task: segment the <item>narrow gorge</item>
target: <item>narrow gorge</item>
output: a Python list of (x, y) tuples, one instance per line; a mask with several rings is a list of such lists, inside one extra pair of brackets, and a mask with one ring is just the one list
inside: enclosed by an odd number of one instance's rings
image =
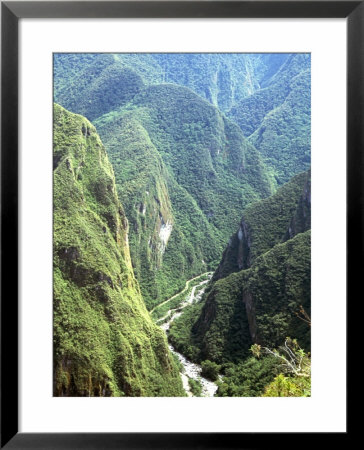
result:
[[(311, 115), (310, 54), (152, 54), (54, 53), (53, 232), (54, 396), (129, 396), (190, 397), (279, 395), (283, 376), (287, 396), (310, 396), (311, 308), (311, 219), (310, 126)], [(298, 377), (284, 368), (280, 362), (287, 346), (292, 355), (305, 361), (305, 372)]]

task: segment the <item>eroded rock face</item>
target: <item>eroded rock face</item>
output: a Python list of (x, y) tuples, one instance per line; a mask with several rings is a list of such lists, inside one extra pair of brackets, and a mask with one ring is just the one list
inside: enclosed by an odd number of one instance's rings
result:
[(251, 264), (250, 259), (251, 236), (248, 225), (243, 218), (237, 232), (230, 239), (227, 247), (224, 252), (220, 263), (213, 276), (212, 280), (215, 281), (225, 277), (231, 273), (249, 268)]
[(286, 336), (295, 336), (304, 348), (310, 349), (310, 335), (306, 325), (298, 319), (296, 314), (301, 306), (310, 314), (310, 218), (311, 199), (310, 188), (310, 173), (306, 172), (295, 177), (272, 196), (248, 207), (237, 231), (230, 239), (219, 265), (206, 292), (205, 302), (197, 320), (193, 326), (191, 336), (200, 343), (201, 357), (221, 362), (225, 359), (235, 360), (245, 358), (250, 354), (249, 349), (252, 343), (267, 345), (273, 348), (280, 345)]
[[(147, 245), (150, 251), (148, 255), (149, 257), (149, 262), (152, 267), (158, 270), (161, 266), (163, 262), (163, 256), (166, 250), (173, 228), (173, 217), (170, 208), (163, 208), (159, 200), (154, 207), (154, 222), (149, 223), (149, 230), (153, 233), (149, 236)], [(162, 214), (161, 210), (163, 210), (164, 216)], [(150, 226), (153, 225), (153, 228)]]
[(162, 256), (165, 251), (167, 244), (173, 229), (173, 226), (169, 219), (167, 221), (165, 224), (163, 218), (161, 218), (161, 224), (159, 232), (160, 243), (159, 250)]
[(300, 196), (296, 211), (292, 217), (285, 235), (282, 241), (287, 241), (295, 236), (299, 233), (305, 232), (311, 228), (311, 182), (310, 171), (309, 171), (303, 187), (301, 196)]
[(239, 245), (238, 248), (238, 254), (237, 258), (239, 270), (246, 269), (250, 267), (250, 256), (251, 238), (247, 223), (246, 224), (243, 218), (238, 232)]
[(255, 306), (253, 300), (253, 295), (249, 292), (245, 291), (244, 293), (243, 291), (243, 296), (242, 300), (245, 305), (249, 326), (250, 335), (253, 342), (253, 343), (257, 343), (258, 342), (257, 333), (257, 328), (255, 310)]
[(257, 257), (270, 249), (275, 245), (291, 239), (298, 234), (307, 231), (311, 226), (311, 189), (310, 170), (294, 177), (290, 182), (283, 186), (272, 196), (249, 206), (244, 212), (238, 231), (231, 237), (222, 257), (221, 261), (211, 280), (216, 281), (227, 276), (232, 273), (250, 268)]

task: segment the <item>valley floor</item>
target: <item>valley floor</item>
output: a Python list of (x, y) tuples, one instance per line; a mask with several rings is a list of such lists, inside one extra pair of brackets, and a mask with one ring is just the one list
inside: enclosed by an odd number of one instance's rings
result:
[(214, 272), (206, 272), (204, 273), (196, 276), (186, 281), (186, 283), (184, 289), (180, 291), (171, 297), (154, 307), (150, 312), (151, 314), (156, 310), (169, 302), (179, 296), (185, 293), (188, 289), (190, 285), (190, 283), (201, 278), (205, 276), (211, 277), (213, 273)]
[[(191, 279), (187, 281), (184, 289), (158, 306), (160, 307), (174, 299), (187, 293), (179, 304), (173, 308), (169, 309), (165, 316), (156, 320), (156, 323), (163, 323), (159, 326), (164, 330), (168, 337), (168, 332), (171, 324), (175, 319), (183, 314), (183, 309), (189, 305), (200, 301), (206, 286), (212, 276), (212, 272), (207, 272)], [(169, 345), (171, 352), (176, 355), (181, 365), (181, 369), (180, 371), (184, 389), (189, 397), (198, 396), (207, 397), (213, 397), (218, 389), (217, 385), (213, 382), (201, 376), (202, 367), (201, 366), (188, 360), (184, 355), (176, 351), (172, 345)], [(196, 396), (196, 391), (191, 389), (191, 384), (199, 385), (200, 389), (200, 393)], [(204, 279), (194, 286), (192, 288), (191, 292), (188, 292), (192, 281), (200, 280), (201, 278)]]

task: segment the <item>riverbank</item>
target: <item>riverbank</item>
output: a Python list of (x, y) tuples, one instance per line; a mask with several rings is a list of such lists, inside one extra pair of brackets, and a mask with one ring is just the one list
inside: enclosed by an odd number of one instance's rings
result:
[(161, 319), (166, 317), (168, 311), (175, 309), (182, 303), (189, 292), (195, 286), (199, 285), (199, 283), (203, 281), (207, 281), (212, 277), (213, 272), (206, 272), (201, 274), (186, 281), (185, 287), (182, 290), (153, 308), (150, 312), (152, 317), (155, 322), (160, 324)]
[[(179, 299), (177, 306), (168, 309), (164, 316), (156, 320), (156, 321), (164, 331), (168, 339), (168, 334), (170, 326), (175, 319), (183, 314), (183, 309), (189, 305), (201, 300), (203, 294), (206, 286), (212, 276), (212, 272), (208, 272), (186, 282), (185, 289), (180, 292), (163, 303), (164, 305), (180, 296), (185, 296), (181, 299)], [(201, 395), (197, 396), (208, 397), (213, 397), (217, 390), (217, 385), (213, 382), (201, 376), (202, 371), (201, 366), (188, 360), (184, 355), (176, 351), (170, 343), (169, 347), (172, 353), (176, 355), (181, 365), (181, 376), (184, 388), (188, 396), (191, 397), (195, 396), (191, 389), (189, 380), (195, 380), (201, 387)], [(190, 287), (188, 283), (194, 281), (198, 280), (198, 283), (192, 287), (191, 292), (188, 291)], [(203, 276), (207, 276), (207, 279), (200, 280)]]

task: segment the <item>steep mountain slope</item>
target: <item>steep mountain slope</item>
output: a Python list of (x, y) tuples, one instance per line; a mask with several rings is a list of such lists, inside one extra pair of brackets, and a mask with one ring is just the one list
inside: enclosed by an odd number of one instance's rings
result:
[[(309, 108), (309, 90), (305, 84), (309, 79), (310, 55), (268, 54), (56, 54), (54, 59), (55, 99), (74, 112), (80, 113), (92, 120), (101, 136), (115, 170), (118, 193), (130, 222), (130, 247), (133, 266), (149, 309), (178, 290), (188, 278), (214, 267), (244, 208), (250, 203), (265, 197), (287, 176), (302, 171), (309, 160), (306, 143), (302, 165), (302, 139), (296, 125), (301, 123), (303, 135), (309, 127), (302, 116)], [(247, 142), (239, 128), (210, 103), (219, 107), (238, 123), (260, 152)], [(263, 164), (260, 151), (267, 164)], [(309, 132), (303, 136), (309, 140)]]
[[(92, 108), (94, 112), (101, 103), (104, 108), (107, 104), (106, 99), (92, 97), (89, 89), (99, 92), (100, 85), (105, 82), (109, 84), (108, 78), (111, 73), (118, 88), (112, 96), (106, 96), (111, 101), (108, 111), (113, 110), (118, 98), (118, 89), (121, 89), (121, 93), (126, 92), (123, 81), (130, 82), (137, 77), (141, 78), (146, 85), (152, 84), (171, 83), (187, 87), (226, 113), (241, 100), (253, 94), (265, 85), (266, 81), (272, 78), (289, 56), (288, 54), (217, 54), (207, 53), (203, 54), (179, 53), (128, 53), (117, 54), (89, 53), (82, 54), (56, 53), (54, 59), (55, 100), (76, 112), (85, 114), (88, 103), (93, 103)], [(119, 80), (117, 74), (118, 70), (121, 74), (127, 69), (124, 76), (120, 75)], [(106, 112), (100, 110), (98, 116)], [(129, 81), (127, 75), (131, 76)]]
[(224, 112), (228, 112), (232, 107), (244, 98), (250, 96), (260, 89), (265, 82), (273, 76), (289, 56), (285, 54), (242, 54), (226, 53), (222, 54), (208, 53), (191, 54), (187, 53), (167, 54), (153, 54), (153, 58), (157, 61), (163, 71), (163, 82), (186, 86)]
[(56, 104), (54, 110), (54, 396), (175, 396), (184, 395), (177, 366), (169, 351), (163, 331), (153, 324), (142, 299), (131, 265), (128, 244), (128, 223), (117, 195), (113, 170), (100, 139), (91, 123), (83, 117), (70, 113)]
[(130, 221), (130, 238), (132, 258), (143, 293), (149, 308), (162, 300), (159, 296), (168, 297), (184, 285), (185, 280), (211, 267), (218, 258), (244, 206), (253, 201), (268, 195), (271, 191), (271, 184), (258, 153), (246, 140), (237, 126), (221, 115), (217, 109), (188, 89), (173, 85), (156, 85), (144, 89), (125, 107), (101, 117), (94, 122), (108, 150), (112, 164), (115, 168), (118, 190)]
[(170, 331), (170, 339), (175, 347), (195, 360), (210, 359), (219, 363), (244, 361), (248, 356), (250, 347), (254, 342), (272, 347), (282, 344), (286, 336), (299, 339), (300, 345), (309, 350), (310, 345), (310, 331), (308, 326), (296, 316), (301, 306), (310, 315), (310, 176), (309, 172), (297, 176), (278, 190), (275, 195), (249, 206), (245, 211), (240, 229), (233, 237), (211, 282), (201, 303), (194, 305), (172, 324)]
[(177, 54), (126, 54), (65, 54), (54, 55), (54, 93), (55, 101), (76, 113), (80, 113), (92, 120), (125, 104), (145, 86), (163, 83), (172, 83), (188, 87), (227, 114), (232, 121), (238, 124), (244, 134), (262, 154), (278, 185), (283, 184), (294, 175), (308, 169), (310, 162), (310, 54), (215, 54), (211, 53), (201, 54), (185, 53)]
[(238, 230), (231, 238), (225, 250), (221, 261), (213, 276), (213, 281), (223, 278), (233, 272), (249, 268), (254, 262), (257, 257), (272, 248), (275, 244), (283, 242), (306, 230), (310, 229), (310, 210), (311, 206), (310, 171), (297, 175), (284, 185), (272, 196), (252, 204), (246, 208)]
[(297, 338), (301, 346), (310, 349), (310, 328), (296, 316), (302, 306), (309, 315), (310, 311), (310, 230), (309, 230), (282, 244), (278, 244), (271, 250), (257, 258), (255, 264), (249, 269), (234, 273), (212, 284), (206, 294), (205, 299), (200, 303), (192, 306), (179, 318), (174, 321), (170, 329), (169, 339), (176, 349), (194, 360), (200, 361), (208, 359), (220, 363), (232, 362), (237, 363), (245, 360), (250, 354), (249, 349), (254, 342), (273, 348), (283, 343), (286, 336)]
[(294, 54), (289, 56), (283, 65), (269, 80), (265, 81), (265, 87), (245, 98), (232, 107), (228, 114), (240, 127), (245, 135), (249, 137), (250, 142), (260, 151), (269, 167), (273, 169), (278, 184), (282, 184), (294, 175), (307, 169), (310, 164), (310, 118), (311, 114), (310, 81), (310, 54)]
[(81, 114), (92, 120), (127, 103), (143, 88), (145, 83), (161, 81), (162, 77), (161, 70), (151, 56), (146, 54), (120, 54), (94, 53), (77, 54), (59, 53), (54, 55), (54, 93), (55, 101), (73, 112)]
[(310, 313), (310, 230), (282, 244), (277, 244), (274, 248), (258, 258), (251, 268), (231, 275), (215, 283), (207, 298), (198, 320), (194, 326), (193, 332), (197, 339), (201, 338), (201, 358), (221, 361), (225, 359), (236, 361), (248, 356), (250, 347), (254, 342), (274, 348), (283, 343), (286, 336), (297, 338), (303, 347), (309, 348), (310, 343), (309, 329), (306, 324), (299, 320), (296, 315), (302, 305), (306, 312)]
[(69, 54), (65, 53), (54, 55), (54, 100), (71, 111), (85, 115), (88, 119), (92, 120), (127, 103), (145, 86), (162, 83), (171, 83), (186, 86), (228, 115), (231, 120), (238, 124), (244, 134), (261, 153), (276, 179), (278, 185), (282, 184), (294, 175), (308, 169), (310, 162), (310, 54), (191, 54), (187, 53), (175, 54)]
[(209, 261), (217, 259), (221, 253), (217, 249), (219, 244), (214, 242), (215, 232), (190, 195), (173, 178), (163, 162), (161, 157), (146, 131), (138, 120), (129, 114), (120, 116), (98, 128), (103, 134), (116, 174), (117, 188), (130, 222), (129, 239), (134, 270), (143, 290), (143, 297), (148, 307), (152, 307), (162, 298), (174, 292), (184, 280), (202, 271), (206, 265), (202, 262), (204, 255)]

